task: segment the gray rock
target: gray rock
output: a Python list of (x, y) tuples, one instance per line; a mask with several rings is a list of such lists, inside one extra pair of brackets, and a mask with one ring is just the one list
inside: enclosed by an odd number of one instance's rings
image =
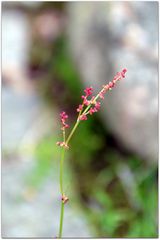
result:
[(115, 73), (123, 68), (128, 68), (127, 77), (112, 91), (106, 97), (103, 104), (101, 114), (106, 125), (125, 147), (139, 154), (143, 157), (149, 160), (157, 160), (158, 156), (158, 3), (154, 2), (76, 2), (68, 4), (69, 23), (68, 26), (68, 36), (71, 52), (82, 76), (82, 78), (86, 86), (93, 86), (97, 91), (101, 89), (101, 85), (110, 81), (113, 77)]

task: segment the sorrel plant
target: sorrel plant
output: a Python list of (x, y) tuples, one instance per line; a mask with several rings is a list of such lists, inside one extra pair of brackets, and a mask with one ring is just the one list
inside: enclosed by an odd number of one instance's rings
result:
[(86, 94), (82, 95), (83, 102), (78, 106), (77, 110), (78, 114), (77, 119), (70, 133), (69, 133), (67, 139), (66, 136), (66, 132), (65, 130), (70, 127), (69, 126), (66, 122), (68, 118), (68, 116), (64, 111), (60, 114), (62, 127), (61, 128), (63, 136), (63, 141), (59, 142), (56, 144), (62, 148), (61, 152), (60, 167), (60, 177), (59, 181), (60, 185), (61, 201), (61, 209), (60, 218), (59, 233), (58, 237), (61, 238), (62, 236), (63, 225), (64, 209), (64, 205), (68, 202), (69, 198), (66, 195), (64, 191), (63, 180), (63, 166), (65, 154), (65, 151), (69, 149), (69, 143), (76, 129), (80, 123), (82, 121), (83, 121), (87, 120), (88, 116), (94, 114), (94, 113), (99, 111), (101, 104), (100, 100), (103, 100), (105, 95), (108, 90), (112, 90), (112, 89), (116, 84), (116, 83), (124, 78), (125, 78), (125, 74), (128, 70), (124, 69), (122, 71), (117, 73), (113, 79), (112, 81), (105, 85), (103, 85), (101, 91), (95, 96), (91, 95), (93, 94), (93, 88), (91, 87), (85, 89), (84, 92)]

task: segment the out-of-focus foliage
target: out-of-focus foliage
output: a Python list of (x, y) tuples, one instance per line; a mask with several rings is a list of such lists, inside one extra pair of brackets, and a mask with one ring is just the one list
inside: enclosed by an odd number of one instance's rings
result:
[(55, 166), (58, 161), (59, 154), (59, 150), (56, 145), (56, 138), (52, 136), (47, 136), (49, 137), (46, 137), (40, 141), (35, 150), (35, 156), (36, 160), (35, 165), (32, 171), (27, 178), (28, 184), (34, 188), (39, 188), (47, 176), (51, 174), (53, 166), (54, 168)]
[[(106, 164), (108, 159), (110, 159), (114, 162), (109, 162), (109, 166), (100, 171), (92, 181), (93, 189), (90, 194), (89, 205), (94, 203), (95, 208), (89, 208), (90, 219), (96, 224), (98, 231), (97, 236), (124, 237), (157, 237), (157, 227), (156, 217), (157, 205), (157, 194), (156, 175), (157, 171), (153, 168), (149, 169), (143, 168), (143, 166), (140, 159), (137, 159), (133, 156), (122, 158), (119, 154), (119, 157), (111, 154), (110, 152), (106, 158)], [(119, 170), (123, 170), (123, 174), (129, 175), (126, 178), (126, 183), (120, 176)], [(132, 167), (134, 160), (138, 165), (137, 167)], [(133, 182), (130, 182), (130, 178), (132, 178)], [(130, 173), (133, 176), (129, 176)]]
[(52, 65), (53, 67), (53, 71), (57, 74), (60, 79), (62, 79), (64, 84), (67, 85), (67, 89), (68, 89), (70, 93), (75, 93), (73, 94), (72, 95), (72, 101), (78, 101), (82, 90), (82, 86), (81, 85), (79, 76), (75, 68), (75, 66), (73, 66), (73, 61), (71, 60), (71, 56), (69, 56), (69, 51), (66, 47), (66, 41), (65, 37), (63, 37), (59, 39), (58, 40), (55, 44), (55, 53), (56, 57), (57, 58), (53, 59)]

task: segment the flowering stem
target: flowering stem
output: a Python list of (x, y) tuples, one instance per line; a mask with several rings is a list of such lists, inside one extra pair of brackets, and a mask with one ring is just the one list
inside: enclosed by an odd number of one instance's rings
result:
[[(95, 101), (99, 98), (104, 99), (104, 95), (107, 91), (112, 89), (115, 85), (116, 82), (124, 78), (127, 70), (123, 69), (122, 71), (117, 73), (113, 79), (112, 81), (107, 84), (102, 86), (102, 90), (98, 93), (96, 97), (93, 96), (90, 101), (89, 99), (88, 101), (87, 97), (92, 95), (93, 88), (92, 87), (84, 89), (85, 95), (86, 96), (82, 96), (83, 100), (83, 103), (77, 108), (77, 112), (79, 112), (76, 122), (69, 135), (66, 141), (65, 130), (65, 129), (69, 127), (69, 126), (66, 122), (66, 118), (67, 120), (68, 116), (64, 111), (60, 114), (61, 118), (62, 128), (61, 128), (63, 132), (63, 142), (57, 142), (57, 145), (61, 146), (62, 148), (60, 163), (60, 191), (62, 196), (61, 197), (61, 211), (60, 216), (59, 237), (60, 239), (62, 236), (63, 226), (64, 208), (64, 204), (70, 199), (64, 194), (63, 185), (63, 166), (65, 153), (65, 149), (69, 149), (68, 144), (76, 129), (81, 121), (82, 120), (87, 120), (87, 119), (86, 115), (90, 114), (91, 115), (99, 110), (100, 106), (100, 102)], [(87, 105), (86, 109), (83, 109), (85, 104), (86, 107)]]
[[(64, 192), (63, 191), (63, 165), (65, 152), (65, 148), (62, 148), (62, 151), (60, 163), (60, 190), (63, 197)], [(61, 208), (60, 221), (59, 234), (59, 238), (61, 238), (62, 234), (63, 224), (64, 208), (64, 203), (65, 202), (61, 201)], [(71, 132), (66, 141), (67, 146), (71, 138), (74, 133), (80, 122), (79, 120), (79, 116), (78, 116), (77, 120)], [(91, 107), (91, 103), (85, 110), (83, 113), (83, 114), (87, 112), (87, 110)], [(63, 130), (63, 138), (65, 142), (65, 133)], [(98, 94), (95, 99), (94, 102), (99, 96), (99, 94)], [(80, 112), (79, 115), (81, 114)]]

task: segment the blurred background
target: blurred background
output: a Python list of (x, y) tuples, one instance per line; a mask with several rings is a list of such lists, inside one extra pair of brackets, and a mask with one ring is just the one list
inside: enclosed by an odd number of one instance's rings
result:
[(55, 143), (61, 140), (59, 113), (63, 110), (68, 113), (70, 126), (76, 119), (76, 109), (79, 104), (83, 90), (87, 86), (93, 86), (96, 94), (100, 89), (102, 85), (110, 81), (117, 72), (124, 68), (128, 69), (125, 79), (112, 91), (107, 94), (102, 105), (101, 111), (82, 123), (79, 127), (71, 142), (71, 146), (65, 162), (65, 190), (70, 199), (65, 210), (63, 237), (158, 237), (158, 222), (157, 218), (158, 204), (157, 172), (158, 148), (158, 2), (27, 2), (2, 2), (2, 9), (2, 237), (56, 237), (58, 232), (60, 208), (59, 179), (59, 164), (60, 150)]

